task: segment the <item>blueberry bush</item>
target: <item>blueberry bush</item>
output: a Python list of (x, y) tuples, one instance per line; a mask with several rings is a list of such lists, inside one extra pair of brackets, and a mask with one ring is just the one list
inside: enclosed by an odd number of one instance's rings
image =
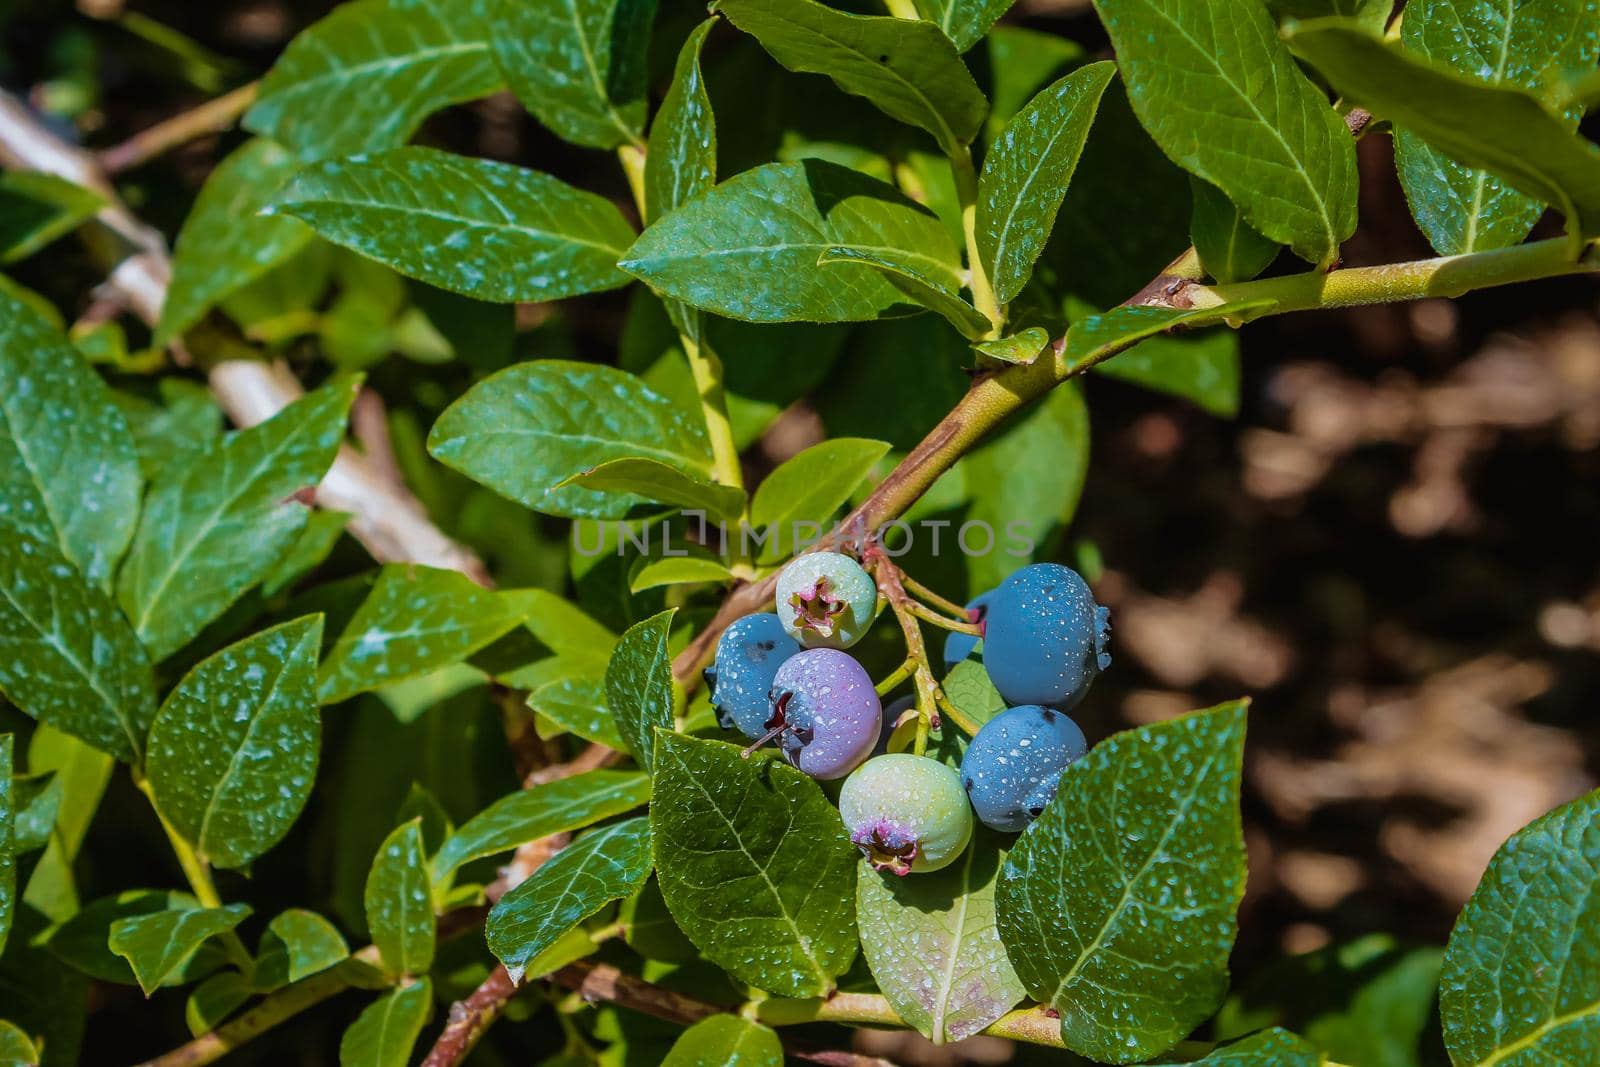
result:
[[(1421, 1067), (1420, 1053), (1371, 1060), (1350, 1033), (1221, 1020), (1247, 870), (1240, 799), (1248, 719), (1275, 711), (1240, 699), (1101, 737), (1074, 721), (1115, 656), (1115, 621), (1094, 597), (1095, 558), (1063, 540), (1085, 482), (1091, 371), (1231, 415), (1240, 394), (1238, 331), (1273, 315), (1432, 298), (1595, 270), (1600, 227), (1600, 150), (1578, 128), (1600, 92), (1600, 3), (1590, 0), (1117, 0), (1094, 0), (1103, 39), (1093, 47), (1016, 23), (1005, 0), (716, 0), (350, 0), (309, 21), (254, 80), (147, 17), (139, 32), (213, 98), (99, 151), (80, 144), (71, 80), (0, 107), (0, 628), (0, 1064), (68, 1065), (87, 1047), (166, 1067), (214, 1062), (756, 1065), (877, 1062), (850, 1050), (850, 1028), (915, 1030), (936, 1045), (996, 1035), (1038, 1061), (1266, 1067)], [(1424, 985), (1455, 1067), (1600, 1064), (1600, 792), (1523, 827), (1495, 855)], [(1435, 258), (1342, 267), (1363, 225), (1358, 140), (1392, 138), (1396, 176)], [(455, 150), (461, 125), (491, 121), (545, 130), (552, 159), (492, 159)], [(190, 202), (142, 196), (127, 176), (179, 151), (201, 184)], [(755, 446), (798, 401), (830, 430), (773, 464)], [(137, 998), (145, 1021), (125, 1040), (102, 1029), (105, 1009)], [(141, 843), (113, 859), (85, 846), (109, 819)], [(599, 327), (563, 335), (568, 305)]]

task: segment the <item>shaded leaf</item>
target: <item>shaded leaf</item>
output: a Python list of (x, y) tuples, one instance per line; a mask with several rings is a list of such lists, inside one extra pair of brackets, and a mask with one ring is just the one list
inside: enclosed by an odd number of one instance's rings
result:
[(1148, 1058), (1174, 1044), (1215, 1011), (1227, 989), (1227, 963), (1236, 932), (1236, 910), (1244, 889), (1245, 861), (1239, 809), (1240, 768), (1245, 724), (1244, 703), (1234, 703), (1115, 735), (1068, 768), (1049, 807), (1020, 837), (1003, 866), (996, 898), (999, 930), (1012, 963), (1032, 997), (1058, 1010), (1066, 1047), (1101, 1062), (1126, 1063)]
[(952, 667), (941, 682), (941, 687), (945, 694), (964, 715), (981, 725), (1006, 709), (1006, 703), (995, 688), (980, 659), (969, 657)]
[(261, 992), (271, 991), (333, 967), (349, 956), (348, 946), (336, 927), (321, 915), (302, 909), (288, 909), (271, 920), (261, 939), (251, 979), (252, 989)]
[(392, 831), (379, 848), (368, 875), (363, 898), (368, 928), (374, 945), (378, 948), (384, 972), (392, 977), (427, 974), (434, 958), (436, 931), (427, 860), (423, 846), (420, 818), (415, 818)]
[(567, 731), (585, 739), (616, 749), (626, 747), (607, 706), (604, 679), (604, 662), (595, 667), (572, 668), (577, 673), (540, 686), (529, 694), (528, 706), (559, 728), (556, 732)]
[(641, 806), (650, 798), (649, 778), (635, 771), (595, 770), (516, 792), (502, 798), (466, 822), (446, 839), (433, 860), (432, 877), (436, 883), (445, 883), (462, 864), (514, 849), (524, 844), (554, 834), (574, 831)]
[(1296, 65), (1259, 0), (1214, 0), (1202, 5), (1180, 0), (1095, 0), (1110, 35), (1133, 108), (1157, 144), (1176, 164), (1222, 189), (1252, 227), (1318, 266), (1330, 264), (1356, 224), (1357, 177), (1353, 142), (1340, 117)]
[(64, 794), (64, 781), (52, 771), (35, 774), (15, 776), (12, 781), (13, 836), (12, 841), (15, 856), (20, 857), (45, 847), (53, 830)]
[[(1563, 78), (1593, 69), (1600, 54), (1600, 12), (1591, 0), (1535, 0), (1513, 4), (1494, 3), (1489, 0), (1422, 0), (1407, 6), (1399, 37), (1406, 49), (1487, 84), (1518, 87), (1540, 95)], [(1518, 244), (1527, 236), (1545, 208), (1540, 200), (1520, 193), (1486, 170), (1461, 165), (1406, 128), (1394, 131), (1395, 165), (1416, 220), (1437, 252), (1450, 256)], [(1564, 115), (1568, 127), (1575, 127), (1582, 111), (1576, 107)]]
[(414, 1045), (432, 1013), (433, 1006), (430, 981), (424, 977), (413, 983), (386, 993), (365, 1008), (357, 1019), (345, 1031), (340, 1041), (339, 1058), (341, 1067), (405, 1067), (409, 1063)]
[(526, 597), (519, 591), (498, 592), (485, 589), (457, 571), (411, 564), (385, 564), (372, 588), (324, 659), (318, 677), (317, 697), (324, 704), (337, 703), (368, 690), (418, 676), (462, 660), (523, 623), (529, 613)]
[(983, 39), (997, 20), (1011, 7), (1014, 0), (914, 0), (916, 10), (923, 20), (936, 24), (953, 41), (959, 51), (965, 52)]
[(7, 1067), (31, 1067), (39, 1062), (39, 1052), (28, 1034), (19, 1027), (5, 1020), (0, 1020), (0, 1065)]
[(17, 863), (16, 818), (17, 814), (14, 753), (14, 735), (0, 733), (0, 953), (3, 953), (11, 928), (17, 900)]
[(669, 609), (631, 627), (618, 642), (606, 667), (604, 678), (608, 705), (627, 749), (647, 773), (654, 773), (655, 727), (672, 730), (678, 700), (668, 645), (675, 609)]
[(157, 383), (161, 400), (159, 404), (119, 392), (112, 397), (122, 411), (133, 439), (141, 470), (150, 481), (158, 480), (163, 470), (174, 463), (186, 462), (189, 455), (199, 453), (223, 435), (223, 413), (204, 385), (177, 377), (167, 377)]
[(1013, 335), (972, 345), (975, 350), (986, 357), (1013, 364), (1029, 363), (1041, 354), (1050, 341), (1049, 332), (1042, 327), (1030, 327)]
[(520, 982), (530, 962), (554, 945), (559, 938), (611, 902), (635, 893), (650, 875), (652, 864), (649, 820), (639, 817), (593, 831), (559, 852), (504, 896), (490, 911), (485, 931), (489, 949), (506, 968), (514, 982)]
[[(119, 920), (167, 911), (190, 911), (199, 907), (198, 902), (187, 892), (135, 889), (91, 901), (49, 933), (45, 943), (50, 954), (80, 972), (102, 981), (135, 985), (136, 979), (126, 960), (111, 951), (107, 944), (112, 926)], [(179, 984), (186, 978), (198, 978), (215, 967), (215, 959), (204, 949), (183, 968), (169, 977), (167, 984)]]
[(1253, 278), (1268, 266), (1279, 252), (1280, 246), (1252, 229), (1226, 194), (1202, 179), (1191, 176), (1190, 182), (1193, 198), (1190, 232), (1196, 252), (1206, 273), (1217, 282), (1228, 283)]
[(492, 39), (497, 63), (518, 99), (547, 127), (565, 140), (592, 148), (611, 149), (625, 143), (640, 144), (646, 111), (646, 55), (656, 0), (547, 0), (531, 4), (520, 0), (503, 0), (494, 7)]
[(1085, 65), (1039, 93), (1006, 125), (987, 154), (979, 184), (976, 223), (976, 242), (999, 302), (1008, 303), (1021, 293), (1048, 238), (1089, 133), (1102, 94), (1117, 70), (1110, 61)]
[(661, 1062), (661, 1067), (781, 1067), (785, 1061), (781, 1041), (773, 1030), (757, 1022), (730, 1014), (716, 1014), (691, 1026), (679, 1036)]
[(1238, 333), (1227, 328), (1216, 327), (1188, 335), (1154, 336), (1135, 345), (1117, 356), (1094, 366), (1096, 373), (1188, 399), (1214, 415), (1231, 418), (1238, 413), (1241, 375)]
[(429, 284), (490, 302), (550, 300), (619, 287), (629, 280), (615, 265), (635, 237), (632, 228), (610, 201), (544, 174), (496, 161), (469, 158), (429, 148), (405, 147), (369, 156), (326, 161), (301, 171), (274, 198), (270, 210), (298, 217), (325, 238)]
[(863, 950), (880, 990), (903, 1020), (936, 1043), (959, 1041), (986, 1028), (1023, 998), (1026, 992), (1007, 958), (995, 925), (994, 885), (1003, 855), (994, 836), (981, 834), (957, 861), (939, 871), (903, 878), (875, 871), (863, 859), (858, 872), (857, 913)]
[(838, 814), (817, 784), (767, 751), (742, 759), (736, 746), (661, 731), (657, 743), (657, 763), (650, 813), (662, 894), (674, 919), (707, 958), (739, 979), (780, 996), (809, 997), (826, 995), (855, 955), (857, 938), (854, 911), (856, 848), (849, 842)]
[(157, 806), (168, 822), (212, 864), (230, 868), (244, 867), (276, 844), (294, 823), (311, 792), (318, 763), (321, 727), (315, 692), (316, 666), (322, 631), (322, 616), (309, 616), (262, 631), (213, 655), (191, 669), (165, 700), (150, 729), (147, 775)]
[(688, 413), (648, 388), (635, 376), (601, 365), (544, 359), (511, 367), (478, 383), (443, 412), (429, 434), (428, 451), (441, 462), (517, 502), (544, 513), (569, 517), (622, 518), (641, 499), (636, 496), (560, 486), (565, 480), (606, 460), (638, 457), (654, 459), (695, 477), (709, 477), (709, 451), (702, 426)]
[(1600, 234), (1600, 148), (1586, 140), (1532, 96), (1518, 89), (1492, 86), (1392, 46), (1340, 20), (1319, 20), (1289, 28), (1285, 33), (1296, 54), (1310, 62), (1348, 100), (1410, 132), (1464, 166), (1479, 167), (1503, 179), (1512, 188), (1556, 207), (1581, 236)]
[(300, 398), (263, 423), (228, 435), (181, 465), (167, 469), (151, 489), (130, 553), (118, 577), (118, 599), (153, 658), (159, 661), (184, 645), (270, 570), (306, 524), (306, 509), (294, 495), (317, 484), (331, 465), (343, 439), (345, 420), (360, 381), (345, 377)]
[(128, 763), (137, 763), (156, 707), (150, 664), (132, 629), (111, 598), (85, 581), (74, 566), (61, 556), (53, 543), (39, 541), (20, 529), (0, 537), (0, 690), (22, 711)]
[(842, 91), (865, 98), (892, 118), (928, 131), (947, 154), (956, 151), (976, 137), (989, 106), (951, 41), (940, 28), (927, 23), (882, 16), (860, 16), (837, 11), (812, 0), (719, 0), (716, 9), (738, 28), (754, 36), (773, 57), (790, 70), (828, 75)]
[(251, 997), (251, 987), (245, 976), (236, 971), (223, 971), (204, 980), (191, 993), (185, 1004), (185, 1021), (192, 1036), (197, 1037), (206, 1034), (223, 1022)]
[(743, 511), (746, 497), (742, 489), (690, 476), (673, 467), (655, 460), (641, 457), (626, 457), (608, 461), (573, 475), (558, 485), (557, 489), (574, 486), (601, 493), (625, 494), (679, 507), (702, 510), (717, 520), (736, 520)]
[(1248, 318), (1270, 309), (1275, 302), (1268, 300), (1235, 303), (1207, 308), (1175, 309), (1152, 306), (1121, 306), (1099, 315), (1087, 316), (1072, 323), (1067, 332), (1061, 358), (1068, 369), (1094, 366), (1132, 348), (1135, 343), (1177, 327), (1190, 327), (1237, 318)]
[(1516, 833), (1499, 849), (1457, 921), (1447, 945), (1439, 984), (1445, 1043), (1457, 1065), (1580, 1063), (1591, 1058), (1600, 1026), (1600, 846), (1600, 792), (1592, 792), (1558, 808)]
[(158, 911), (116, 919), (111, 925), (107, 944), (111, 951), (127, 960), (143, 992), (148, 996), (180, 971), (193, 954), (208, 940), (233, 929), (252, 912), (244, 903), (215, 908), (197, 907)]
[(197, 324), (212, 307), (295, 255), (313, 239), (312, 230), (297, 219), (260, 214), (301, 164), (291, 153), (271, 141), (256, 138), (232, 153), (212, 171), (184, 222), (174, 248), (172, 274), (154, 340), (160, 346)]
[(488, 95), (502, 84), (491, 57), (481, 0), (360, 0), (342, 5), (293, 39), (264, 79), (256, 102), (244, 118), (246, 128), (281, 143), (306, 160), (383, 149), (403, 144), (426, 116), (442, 107)]
[(652, 221), (710, 189), (716, 182), (717, 152), (715, 119), (699, 61), (705, 39), (716, 20), (707, 19), (690, 33), (679, 54), (671, 84), (651, 124), (645, 163), (645, 216)]
[(798, 550), (800, 535), (794, 530), (797, 523), (815, 534), (840, 509), (888, 452), (889, 443), (862, 438), (836, 437), (801, 451), (778, 466), (760, 483), (751, 502), (750, 521), (755, 530), (770, 530), (772, 537), (761, 550), (762, 561), (783, 560)]
[(974, 340), (983, 337), (992, 328), (988, 318), (977, 310), (960, 295), (958, 281), (928, 273), (919, 257), (888, 249), (867, 249), (840, 246), (825, 249), (818, 258), (819, 265), (860, 264), (876, 269), (892, 286), (920, 305), (940, 314), (965, 337)]
[(634, 593), (669, 585), (712, 582), (717, 583), (732, 581), (734, 577), (726, 566), (714, 559), (697, 557), (692, 556), (662, 558), (646, 564), (630, 576), (629, 590)]
[(1274, 1028), (1241, 1039), (1218, 1048), (1197, 1060), (1182, 1061), (1192, 1067), (1325, 1067), (1326, 1059), (1314, 1046), (1292, 1033), (1278, 1028)]
[(103, 198), (90, 189), (52, 174), (30, 171), (11, 171), (0, 176), (0, 262), (11, 263), (26, 258), (88, 220), (105, 204)]
[(353, 516), (349, 513), (319, 508), (310, 514), (306, 524), (299, 535), (262, 581), (262, 594), (269, 597), (294, 584), (321, 565), (332, 551)]
[(130, 541), (138, 517), (141, 479), (132, 438), (110, 391), (58, 328), (10, 293), (0, 289), (0, 531), (7, 527), (57, 547), (96, 587), (109, 587), (113, 568)]
[(1356, 20), (1373, 32), (1382, 32), (1394, 7), (1393, 0), (1266, 0), (1267, 9), (1280, 21), (1295, 19), (1305, 20), (1328, 16), (1342, 16)]
[(906, 306), (904, 296), (873, 267), (843, 263), (819, 265), (822, 254), (848, 248), (865, 255), (879, 253), (918, 265), (922, 272), (950, 289), (959, 289), (959, 259), (952, 239), (936, 217), (885, 183), (818, 159), (791, 163), (772, 163), (741, 173), (653, 223), (630, 248), (620, 265), (664, 295), (724, 316), (755, 322), (814, 321), (832, 322), (870, 319)]

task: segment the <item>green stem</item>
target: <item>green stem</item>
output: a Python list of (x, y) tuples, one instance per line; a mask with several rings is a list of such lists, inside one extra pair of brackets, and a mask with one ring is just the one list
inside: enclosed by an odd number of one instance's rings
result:
[(918, 20), (920, 16), (912, 0), (884, 0), (885, 9), (894, 17), (911, 20)]
[(644, 149), (632, 144), (624, 144), (617, 149), (618, 158), (627, 180), (632, 195), (640, 215), (641, 223), (647, 226), (649, 221), (646, 215), (645, 167), (646, 153)]
[(979, 188), (978, 179), (970, 149), (965, 145), (948, 156), (955, 183), (960, 208), (969, 274), (969, 284), (975, 308), (989, 319), (991, 326), (990, 336), (997, 336), (1004, 318), (979, 254), (976, 237), (976, 212)]
[(214, 884), (208, 865), (179, 833), (162, 813), (156, 803), (153, 791), (147, 779), (137, 773), (135, 777), (137, 786), (146, 796), (167, 837), (184, 875), (194, 895), (203, 908), (221, 908), (223, 904)]

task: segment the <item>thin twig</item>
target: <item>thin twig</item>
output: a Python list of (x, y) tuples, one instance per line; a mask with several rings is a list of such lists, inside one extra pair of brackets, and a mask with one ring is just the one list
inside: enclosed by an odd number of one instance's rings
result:
[(140, 131), (121, 143), (101, 151), (98, 155), (100, 168), (107, 175), (113, 176), (141, 165), (171, 150), (204, 136), (225, 131), (255, 102), (260, 82), (252, 82), (237, 89)]

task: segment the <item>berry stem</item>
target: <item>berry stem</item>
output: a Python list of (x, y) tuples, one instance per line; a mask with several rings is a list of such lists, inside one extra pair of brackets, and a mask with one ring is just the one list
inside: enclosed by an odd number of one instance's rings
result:
[(982, 724), (963, 713), (948, 697), (941, 689), (937, 696), (937, 704), (943, 716), (953, 721), (960, 730), (970, 737), (975, 735), (981, 728)]
[(892, 691), (908, 678), (912, 676), (916, 664), (915, 660), (908, 657), (905, 661), (876, 685), (875, 690), (880, 698), (885, 696)]
[(909, 575), (902, 572), (902, 583), (907, 592), (934, 608), (958, 619), (967, 617), (968, 612), (966, 607), (946, 598), (919, 582)]
[(909, 596), (905, 588), (903, 573), (875, 541), (867, 544), (862, 553), (862, 562), (873, 575), (882, 597), (888, 604), (901, 628), (907, 650), (907, 659), (901, 670), (909, 664), (916, 691), (917, 722), (913, 751), (918, 756), (925, 754), (930, 730), (940, 727), (939, 708), (943, 693), (930, 668), (925, 641), (919, 623), (919, 610), (934, 614)]
[(908, 600), (905, 606), (909, 613), (940, 628), (975, 636), (982, 636), (982, 631), (977, 624), (950, 617), (934, 610), (916, 600)]

